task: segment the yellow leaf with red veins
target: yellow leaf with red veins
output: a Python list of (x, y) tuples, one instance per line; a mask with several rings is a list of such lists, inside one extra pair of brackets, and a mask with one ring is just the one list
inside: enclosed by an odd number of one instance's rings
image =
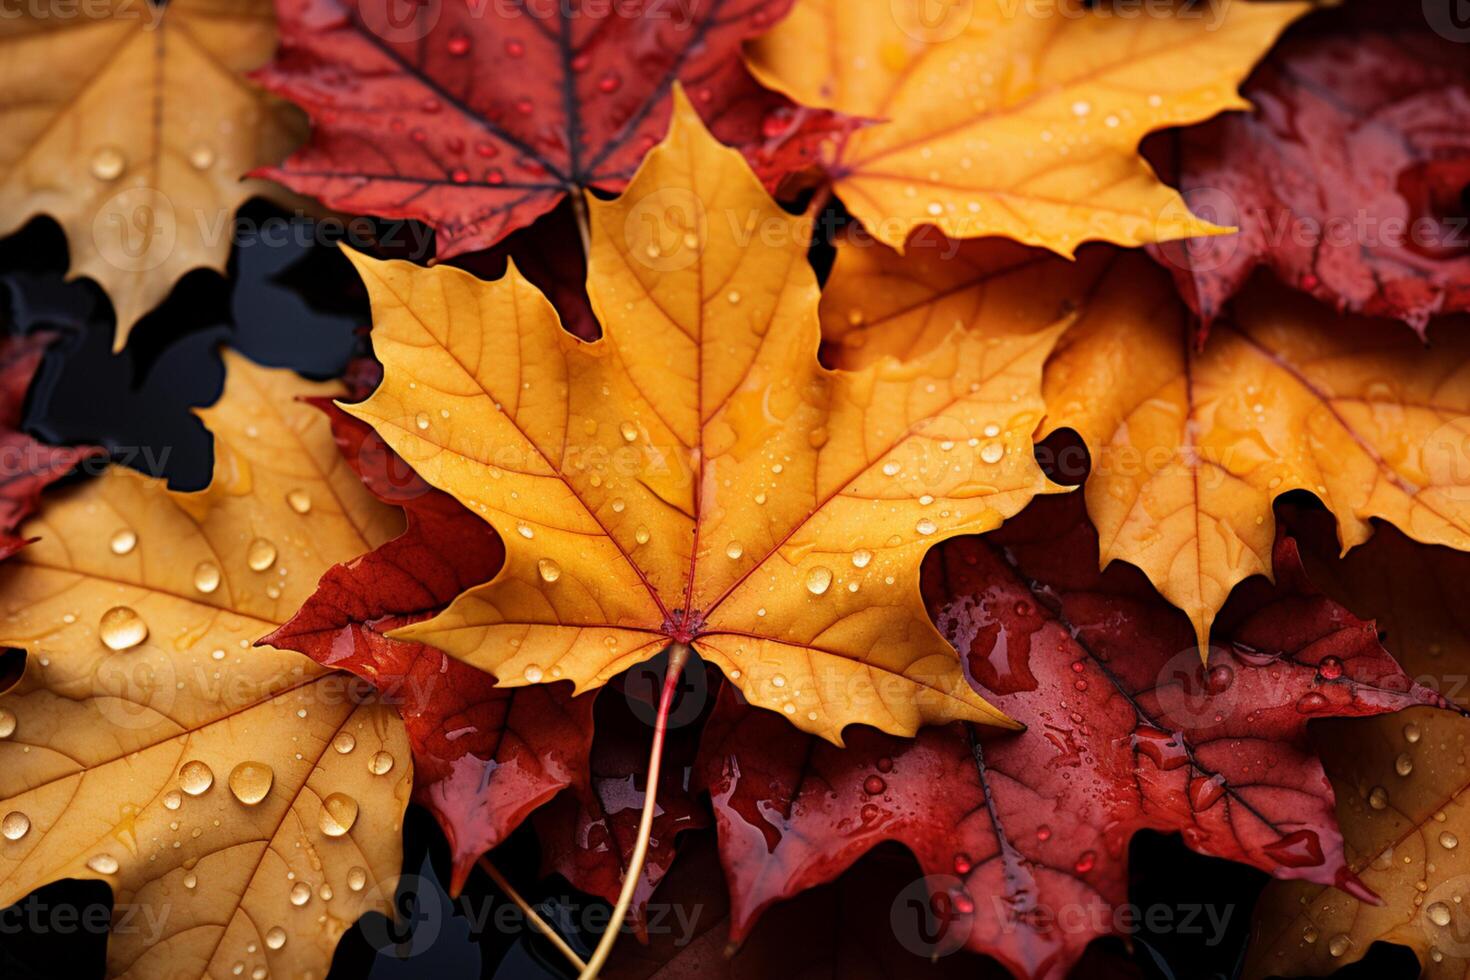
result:
[(0, 701), (0, 908), (43, 885), (66, 878), (101, 880), (113, 890), (115, 929), (108, 942), (108, 976), (220, 977), (263, 970), (274, 976), (327, 975), (338, 939), (362, 913), (388, 910), (401, 859), (400, 829), (414, 769), (404, 728), (393, 708), (364, 702), (360, 685), (293, 652), (250, 646), (306, 601), (325, 569), (386, 541), (401, 525), (401, 513), (374, 500), (340, 459), (324, 416), (295, 396), (341, 392), (230, 356), (226, 390), (217, 406), (200, 413), (215, 434), (215, 480), (201, 493), (172, 493), (161, 483), (120, 467), (50, 497), (19, 533), (39, 539), (0, 566), (0, 643), (27, 651), (24, 676)]
[(268, 182), (241, 179), (246, 172), (281, 159), (306, 133), (299, 111), (248, 83), (243, 74), (268, 60), (277, 41), (271, 0), (170, 0), (166, 6), (140, 0), (99, 0), (67, 18), (41, 5), (22, 5), (0, 20), (0, 235), (10, 233), (38, 214), (51, 215), (65, 232), (72, 259), (71, 274), (95, 279), (110, 297), (118, 319), (114, 349), (122, 349), (133, 323), (163, 300), (179, 277), (197, 266), (224, 271), (231, 244), (235, 208), (254, 194), (293, 200)]
[(991, 529), (1050, 487), (1033, 458), (1030, 439), (1041, 418), (1040, 370), (1060, 327), (1025, 333), (958, 333), (923, 358), (837, 373), (819, 365), (818, 286), (806, 259), (809, 222), (785, 213), (766, 195), (739, 155), (713, 141), (680, 93), (669, 139), (651, 152), (626, 193), (613, 202), (591, 199), (589, 293), (603, 325), (603, 339), (585, 344), (563, 331), (549, 302), (515, 270), (491, 284), (454, 269), (355, 258), (373, 300), (373, 342), (386, 376), (372, 399), (347, 409), (370, 424), (425, 478), (483, 516), (506, 541), (506, 565), (495, 581), (461, 595), (441, 616), (392, 634), (433, 644), (514, 684), (565, 679), (586, 690), (677, 641), (690, 643), (757, 703), (835, 742), (844, 726), (860, 722), (900, 734), (952, 718), (1006, 724), (968, 685), (957, 655), (933, 627), (920, 599), (918, 570), (925, 551), (947, 537)]
[(1191, 214), (1177, 193), (1159, 181), (1136, 148), (1150, 131), (1198, 122), (1225, 110), (1250, 108), (1236, 88), (1287, 25), (1311, 8), (1307, 3), (1250, 3), (1234, 0), (1119, 15), (1104, 2), (1091, 9), (1080, 0), (1034, 3), (993, 0), (942, 4), (924, 0), (799, 0), (789, 16), (747, 49), (751, 67), (763, 81), (800, 101), (882, 121), (839, 140), (826, 164), (835, 189), (849, 209), (880, 241), (900, 249), (918, 225), (936, 225), (953, 239), (999, 235), (1069, 255), (1085, 240), (1131, 245), (1224, 232)]
[(1389, 521), (1418, 541), (1470, 550), (1470, 471), (1464, 450), (1470, 431), (1470, 339), (1459, 325), (1443, 324), (1428, 349), (1409, 331), (1385, 332), (1381, 322), (1344, 316), (1268, 283), (1259, 283), (1237, 300), (1232, 323), (1213, 330), (1203, 351), (1195, 348), (1193, 323), (1166, 274), (1144, 255), (1103, 248), (1084, 251), (1073, 267), (1037, 251), (1028, 259), (1004, 242), (968, 243), (955, 262), (927, 254), (906, 259), (884, 249), (841, 249), (823, 301), (824, 323), (838, 364), (851, 367), (885, 353), (928, 348), (942, 323), (968, 323), (976, 331), (1035, 329), (1065, 308), (1078, 314), (1047, 363), (1043, 388), (1048, 415), (1039, 435), (1070, 427), (1084, 438), (1093, 462), (1085, 487), (1089, 512), (1100, 534), (1100, 561), (1124, 560), (1140, 567), (1165, 597), (1190, 615), (1203, 651), (1211, 623), (1233, 587), (1249, 575), (1271, 573), (1275, 497), (1296, 489), (1315, 494), (1333, 511), (1343, 551), (1368, 540), (1373, 516)]

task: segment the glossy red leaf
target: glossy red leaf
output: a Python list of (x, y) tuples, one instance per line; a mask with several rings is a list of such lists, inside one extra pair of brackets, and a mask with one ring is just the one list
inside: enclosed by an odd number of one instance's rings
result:
[(741, 939), (769, 904), (833, 877), (881, 841), (900, 841), (916, 854), (949, 925), (945, 939), (994, 956), (1022, 977), (1062, 977), (1092, 939), (1114, 929), (1113, 909), (1126, 899), (1127, 843), (1138, 829), (1179, 832), (1195, 851), (1255, 865), (1276, 875), (1358, 887), (1346, 870), (1330, 786), (1305, 735), (1311, 718), (1374, 715), (1441, 699), (1410, 681), (1378, 643), (1374, 629), (1310, 587), (1290, 539), (1278, 542), (1275, 586), (1256, 578), (1242, 585), (1218, 618), (1209, 669), (1202, 667), (1188, 619), (1158, 597), (1135, 568), (1118, 564), (1099, 574), (1097, 540), (1078, 494), (1043, 498), (993, 534), (947, 542), (925, 564), (925, 591), (940, 627), (963, 654), (972, 678), (1001, 709), (1029, 726), (1022, 735), (998, 736), (960, 725), (922, 730), (911, 742), (852, 728), (846, 750), (792, 732), (779, 716), (740, 705), (728, 694), (709, 722), (698, 771), (714, 802), (724, 864), (732, 884), (732, 938)]
[[(629, 678), (659, 678), (662, 672), (637, 668), (609, 687), (598, 700), (590, 767), (585, 779), (534, 814), (533, 821), (543, 848), (543, 871), (559, 873), (580, 890), (615, 903), (630, 863), (647, 790), (647, 763), (653, 731), (650, 723), (656, 706), (630, 689)], [(642, 877), (631, 904), (628, 922), (646, 939), (643, 909), (675, 860), (678, 835), (709, 824), (707, 814), (690, 793), (691, 773), (698, 746), (699, 725), (684, 724), (671, 728), (666, 739), (654, 821)]]
[(40, 493), (48, 486), (69, 473), (82, 461), (106, 455), (104, 450), (94, 446), (60, 447), (47, 445), (20, 431), (26, 396), (46, 350), (56, 338), (55, 333), (37, 332), (29, 335), (0, 337), (0, 560), (23, 547), (26, 541), (12, 534), (24, 519), (35, 511)]
[(1173, 273), (1182, 294), (1208, 327), (1257, 266), (1268, 266), (1283, 280), (1341, 309), (1401, 319), (1422, 333), (1430, 315), (1470, 308), (1470, 128), (1470, 62), (1463, 45), (1429, 31), (1421, 22), (1418, 29), (1305, 33), (1280, 45), (1255, 73), (1243, 91), (1257, 107), (1254, 113), (1232, 113), (1178, 134), (1179, 185), (1193, 209), (1220, 224), (1239, 226), (1241, 233), (1153, 247)]
[(497, 845), (535, 809), (584, 776), (592, 737), (592, 698), (571, 698), (569, 684), (539, 685), (513, 689), (497, 688), (493, 677), (427, 646), (388, 639), (385, 632), (435, 613), (466, 588), (493, 578), (503, 558), (501, 543), (489, 525), (447, 495), (428, 487), (368, 426), (344, 414), (327, 400), (313, 400), (330, 418), (339, 449), (367, 487), (383, 501), (403, 507), (408, 525), (403, 534), (370, 553), (327, 570), (312, 597), (286, 624), (258, 642), (301, 652), (322, 664), (347, 670), (373, 683), (403, 716), (415, 758), (415, 800), (435, 814), (449, 839), (454, 866), (451, 889), (457, 893), (478, 856)]
[(768, 187), (814, 163), (821, 141), (853, 123), (828, 111), (802, 108), (759, 85), (743, 65), (739, 45), (785, 15), (793, 0), (637, 0), (608, 4), (422, 2), (411, 8), (391, 0), (277, 0), (282, 45), (275, 60), (255, 75), (266, 87), (304, 107), (313, 121), (312, 139), (281, 165), (260, 172), (340, 210), (422, 220), (436, 228), (440, 259), (491, 246), (584, 188), (617, 193), (669, 126), (672, 84), (681, 82), (717, 138), (741, 149)]

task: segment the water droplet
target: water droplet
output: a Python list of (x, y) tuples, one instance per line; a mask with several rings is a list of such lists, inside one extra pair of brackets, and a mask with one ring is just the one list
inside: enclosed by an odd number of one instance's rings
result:
[(189, 151), (188, 158), (190, 163), (195, 169), (203, 171), (212, 166), (215, 161), (215, 153), (212, 148), (204, 144), (197, 144)]
[(730, 304), (735, 305), (741, 301), (741, 294), (736, 290), (732, 290), (727, 293), (727, 300)]
[(272, 768), (264, 763), (248, 761), (235, 766), (228, 779), (229, 786), (236, 799), (247, 805), (256, 805), (266, 798), (273, 784), (274, 773)]
[(190, 796), (200, 796), (211, 788), (214, 780), (214, 774), (208, 765), (198, 760), (192, 760), (182, 766), (179, 773), (181, 789)]
[(183, 795), (177, 790), (170, 790), (163, 796), (163, 803), (166, 809), (172, 811), (176, 811), (181, 808), (183, 801)]
[(1395, 759), (1395, 769), (1398, 775), (1406, 777), (1412, 773), (1413, 769), (1413, 761), (1411, 757), (1408, 753), (1402, 753)]
[(1343, 675), (1343, 662), (1337, 656), (1324, 656), (1318, 664), (1318, 675), (1327, 680), (1337, 680)]
[(1336, 957), (1340, 957), (1347, 952), (1351, 945), (1351, 940), (1344, 934), (1337, 934), (1330, 939), (1328, 945), (1328, 951), (1331, 956)]
[(17, 841), (26, 836), (30, 829), (32, 823), (27, 815), (18, 811), (11, 811), (0, 822), (0, 834), (10, 841)]
[(620, 424), (619, 429), (621, 435), (624, 440), (631, 443), (638, 438), (638, 429), (633, 423), (625, 421)]
[(1092, 108), (1090, 103), (1084, 100), (1078, 100), (1073, 103), (1071, 109), (1074, 115), (1080, 118), (1084, 117), (1090, 114)]
[(622, 80), (620, 75), (614, 71), (608, 71), (599, 80), (597, 84), (598, 90), (605, 94), (610, 94), (615, 92), (620, 88)]
[(304, 515), (311, 511), (312, 503), (309, 492), (304, 489), (298, 488), (287, 492), (286, 499), (289, 505), (296, 513)]
[(250, 569), (257, 572), (262, 572), (270, 568), (275, 562), (277, 558), (277, 550), (275, 545), (270, 541), (264, 538), (257, 538), (251, 542), (247, 551), (247, 564)]
[(0, 708), (0, 739), (9, 738), (15, 732), (17, 725), (17, 719), (14, 713), (8, 709), (4, 708)]
[(287, 934), (283, 928), (277, 926), (270, 929), (266, 934), (265, 939), (265, 943), (268, 948), (272, 950), (278, 950), (284, 947), (287, 941)]
[(563, 571), (560, 566), (555, 560), (548, 558), (543, 558), (538, 560), (537, 564), (538, 572), (542, 580), (548, 583), (553, 583), (559, 580)]
[(1387, 791), (1382, 786), (1375, 786), (1371, 790), (1368, 796), (1368, 802), (1371, 808), (1378, 810), (1382, 810), (1386, 808), (1389, 798)]
[(366, 871), (360, 867), (353, 867), (348, 871), (347, 880), (348, 887), (355, 892), (361, 892), (366, 885), (367, 877)]
[(428, 430), (430, 423), (429, 416), (425, 412), (416, 413), (415, 420), (415, 425), (420, 430)]
[(529, 525), (524, 522), (517, 523), (517, 531), (524, 539), (533, 539), (535, 534), (534, 529)]
[(218, 566), (207, 560), (199, 563), (194, 570), (194, 586), (201, 594), (209, 594), (214, 592), (218, 587), (221, 581), (221, 572)]
[(289, 899), (292, 905), (298, 907), (306, 905), (310, 900), (312, 896), (312, 891), (309, 885), (304, 882), (298, 881), (292, 887), (289, 894)]
[(783, 689), (786, 684), (786, 678), (780, 674), (775, 674), (771, 679), (772, 686)]
[(1413, 723), (1409, 723), (1404, 726), (1403, 733), (1406, 740), (1411, 744), (1416, 743), (1421, 739), (1421, 731), (1418, 725)]
[(1313, 944), (1318, 941), (1319, 935), (1318, 930), (1314, 927), (1309, 925), (1302, 930), (1302, 937), (1303, 941), (1309, 944)]
[(650, 539), (649, 531), (646, 527), (640, 526), (635, 530), (635, 541), (640, 545), (646, 544)]
[(354, 735), (350, 732), (342, 731), (336, 736), (333, 744), (336, 751), (340, 754), (346, 755), (351, 753), (356, 748), (356, 740)]
[(725, 551), (728, 558), (732, 560), (737, 560), (743, 555), (743, 546), (737, 541), (732, 541), (727, 544)]
[(937, 528), (934, 522), (926, 518), (916, 522), (915, 529), (918, 534), (926, 536), (934, 534)]
[(1426, 908), (1425, 913), (1429, 920), (1436, 925), (1443, 927), (1450, 924), (1453, 918), (1451, 908), (1445, 902), (1433, 902)]
[(112, 553), (119, 556), (129, 554), (137, 544), (137, 534), (130, 529), (124, 528), (114, 532), (109, 544)]
[(106, 853), (95, 855), (87, 860), (86, 867), (100, 874), (109, 875), (115, 874), (119, 869), (119, 862), (112, 856)]
[(815, 566), (809, 571), (806, 581), (807, 590), (814, 595), (821, 595), (828, 591), (833, 579), (833, 572), (825, 566)]
[(968, 874), (973, 868), (973, 861), (969, 855), (963, 852), (959, 852), (954, 856), (953, 863), (953, 867), (956, 874), (963, 875)]
[(887, 787), (885, 780), (881, 777), (877, 775), (870, 775), (865, 779), (863, 787), (865, 793), (869, 795), (877, 795), (883, 793)]
[(469, 36), (459, 33), (455, 33), (447, 40), (446, 47), (450, 55), (457, 57), (461, 57), (468, 53), (471, 47), (471, 42)]
[(109, 609), (101, 616), (99, 627), (99, 635), (106, 646), (115, 651), (122, 651), (138, 646), (147, 638), (149, 630), (146, 624), (136, 611), (127, 606), (117, 606)]
[(183, 880), (183, 884), (186, 889), (191, 890), (196, 889), (198, 882), (197, 874), (190, 872), (185, 874)]
[(992, 442), (983, 446), (979, 454), (981, 458), (985, 463), (992, 464), (998, 463), (1004, 455), (1004, 448), (1002, 444), (998, 442)]
[(90, 169), (93, 176), (98, 180), (111, 181), (119, 177), (123, 172), (126, 166), (126, 159), (120, 150), (115, 147), (108, 146), (97, 150), (90, 162)]
[(858, 549), (852, 554), (851, 559), (852, 564), (858, 568), (863, 568), (867, 566), (873, 557), (872, 552), (865, 549)]
[(379, 751), (372, 756), (369, 763), (369, 771), (375, 775), (385, 775), (393, 769), (395, 762), (394, 756), (385, 751)]
[(319, 816), (319, 826), (323, 834), (334, 838), (344, 836), (350, 831), (358, 816), (358, 803), (354, 798), (342, 793), (332, 793), (323, 800)]
[(1456, 848), (1458, 844), (1458, 839), (1456, 835), (1448, 831), (1442, 831), (1439, 836), (1438, 840), (1441, 846), (1448, 850), (1452, 850)]
[(1095, 867), (1096, 861), (1096, 852), (1089, 850), (1083, 853), (1077, 860), (1074, 865), (1075, 871), (1080, 874), (1085, 874), (1091, 871)]
[(895, 461), (888, 461), (882, 467), (882, 473), (887, 476), (895, 476), (901, 471), (901, 465)]

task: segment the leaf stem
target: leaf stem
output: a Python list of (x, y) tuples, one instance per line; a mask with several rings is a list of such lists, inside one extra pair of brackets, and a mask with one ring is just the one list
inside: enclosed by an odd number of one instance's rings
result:
[(586, 963), (565, 941), (536, 911), (490, 860), (488, 856), (482, 856), (479, 861), (479, 866), (522, 912), (533, 927), (544, 935), (547, 940), (579, 971), (586, 969)]
[(595, 980), (613, 948), (642, 876), (656, 810), (656, 799), (669, 712), (678, 689), (678, 682), (690, 654), (688, 644), (675, 642), (669, 648), (669, 658), (656, 717), (647, 773), (645, 796), (635, 847), (624, 878), (621, 891), (606, 929), (595, 951), (580, 975), (579, 980)]
[(585, 191), (576, 188), (570, 195), (583, 250), (584, 260), (590, 262), (590, 226), (588, 210), (584, 196)]

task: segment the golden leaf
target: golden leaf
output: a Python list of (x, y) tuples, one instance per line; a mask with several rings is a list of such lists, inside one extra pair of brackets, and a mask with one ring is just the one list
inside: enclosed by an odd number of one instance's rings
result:
[[(1464, 750), (1470, 735), (1470, 720), (1442, 711), (1419, 709), (1376, 718), (1324, 723), (1315, 738), (1338, 800), (1337, 813), (1352, 870), (1385, 901), (1378, 907), (1342, 892), (1292, 881), (1269, 884), (1256, 908), (1248, 966), (1249, 975), (1325, 975), (1361, 958), (1375, 941), (1399, 942), (1414, 949), (1429, 980), (1463, 978), (1470, 955), (1467, 910), (1462, 900), (1470, 891), (1470, 770)], [(1464, 707), (1470, 700), (1464, 681), (1469, 660), (1464, 625), (1467, 554), (1415, 543), (1392, 527), (1380, 528), (1366, 544), (1339, 558), (1325, 514), (1289, 509), (1284, 517), (1312, 578), (1329, 595), (1377, 623), (1385, 645), (1410, 675)]]
[(240, 178), (249, 170), (281, 159), (305, 134), (298, 110), (252, 86), (242, 74), (269, 59), (277, 39), (270, 0), (170, 0), (166, 7), (142, 0), (104, 0), (81, 6), (72, 18), (29, 4), (0, 20), (0, 235), (8, 234), (39, 213), (51, 215), (64, 228), (72, 258), (71, 274), (95, 279), (111, 298), (118, 323), (114, 349), (121, 349), (134, 322), (164, 299), (175, 281), (190, 269), (207, 266), (223, 273), (231, 245), (234, 208), (251, 195), (282, 196), (274, 184)]
[(277, 976), (326, 975), (338, 937), (365, 911), (387, 908), (401, 860), (400, 829), (413, 767), (402, 723), (390, 707), (360, 703), (349, 676), (324, 670), (300, 654), (249, 645), (301, 606), (328, 565), (371, 549), (398, 530), (399, 512), (374, 501), (338, 456), (324, 416), (293, 397), (341, 391), (230, 357), (227, 388), (218, 406), (201, 413), (216, 435), (215, 479), (209, 490), (188, 495), (120, 467), (50, 498), (20, 533), (40, 539), (0, 567), (0, 642), (27, 650), (25, 675), (0, 703), (0, 907), (43, 885), (64, 878), (100, 879), (113, 889), (117, 907), (107, 956), (109, 976), (231, 976), (236, 963)]
[(1337, 814), (1351, 868), (1384, 902), (1373, 906), (1337, 889), (1298, 881), (1271, 883), (1258, 904), (1245, 974), (1249, 977), (1326, 975), (1362, 958), (1374, 941), (1401, 943), (1415, 950), (1428, 980), (1462, 979), (1470, 959), (1470, 910), (1462, 900), (1470, 891), (1470, 779), (1463, 754), (1470, 731), (1470, 719), (1435, 709), (1413, 709), (1392, 716), (1324, 723), (1317, 740), (1338, 800)]
[(1142, 137), (1153, 130), (1201, 121), (1223, 110), (1250, 108), (1236, 87), (1287, 24), (1311, 8), (1305, 3), (1250, 3), (1234, 0), (1119, 16), (1107, 9), (1090, 10), (1079, 0), (1029, 4), (994, 0), (938, 4), (923, 0), (800, 0), (789, 16), (748, 48), (752, 68), (765, 83), (805, 103), (884, 121), (854, 133), (832, 149), (827, 168), (839, 196), (877, 239), (899, 249), (919, 225), (936, 225), (953, 239), (1000, 235), (1069, 255), (1082, 241), (1098, 239), (1129, 245), (1224, 232), (1191, 214), (1177, 193), (1160, 182), (1136, 150)]
[(599, 343), (583, 343), (562, 330), (551, 304), (515, 270), (491, 284), (457, 270), (354, 257), (373, 299), (375, 350), (385, 366), (385, 381), (369, 401), (347, 409), (367, 421), (425, 478), (485, 517), (506, 541), (506, 565), (495, 581), (464, 594), (440, 617), (393, 634), (434, 644), (514, 685), (563, 678), (586, 690), (676, 641), (690, 642), (757, 703), (834, 742), (845, 725), (862, 722), (896, 733), (953, 718), (1005, 723), (966, 683), (959, 660), (930, 622), (919, 595), (918, 565), (930, 546), (953, 535), (990, 530), (1048, 486), (1030, 450), (1040, 413), (1039, 370), (1059, 330), (958, 334), (924, 358), (902, 364), (889, 359), (858, 372), (831, 372), (818, 365), (818, 287), (806, 259), (809, 223), (777, 208), (736, 153), (716, 144), (680, 92), (669, 138), (649, 155), (626, 194), (612, 203), (592, 199), (589, 292), (605, 331)]
[[(1125, 560), (1140, 567), (1165, 597), (1191, 615), (1203, 651), (1211, 622), (1235, 584), (1252, 574), (1270, 574), (1275, 498), (1296, 489), (1316, 494), (1336, 516), (1338, 538), (1344, 552), (1368, 539), (1372, 516), (1388, 520), (1418, 541), (1470, 550), (1470, 342), (1462, 330), (1440, 327), (1429, 350), (1410, 332), (1362, 318), (1343, 317), (1289, 290), (1263, 282), (1240, 296), (1232, 324), (1216, 325), (1203, 352), (1194, 348), (1194, 324), (1165, 273), (1143, 255), (1098, 247), (1059, 277), (1062, 261), (1038, 252), (1028, 261), (1001, 243), (974, 243), (963, 262), (948, 262), (926, 253), (915, 261), (878, 248), (839, 257), (823, 301), (825, 326), (843, 367), (900, 350), (899, 335), (917, 350), (931, 344), (939, 321), (964, 322), (979, 330), (1036, 328), (1069, 304), (1080, 311), (1045, 367), (1047, 418), (1040, 435), (1071, 427), (1083, 437), (1093, 458), (1086, 491), (1089, 512), (1100, 533), (1100, 561)], [(1043, 292), (1035, 285), (1042, 277), (1055, 284)]]

